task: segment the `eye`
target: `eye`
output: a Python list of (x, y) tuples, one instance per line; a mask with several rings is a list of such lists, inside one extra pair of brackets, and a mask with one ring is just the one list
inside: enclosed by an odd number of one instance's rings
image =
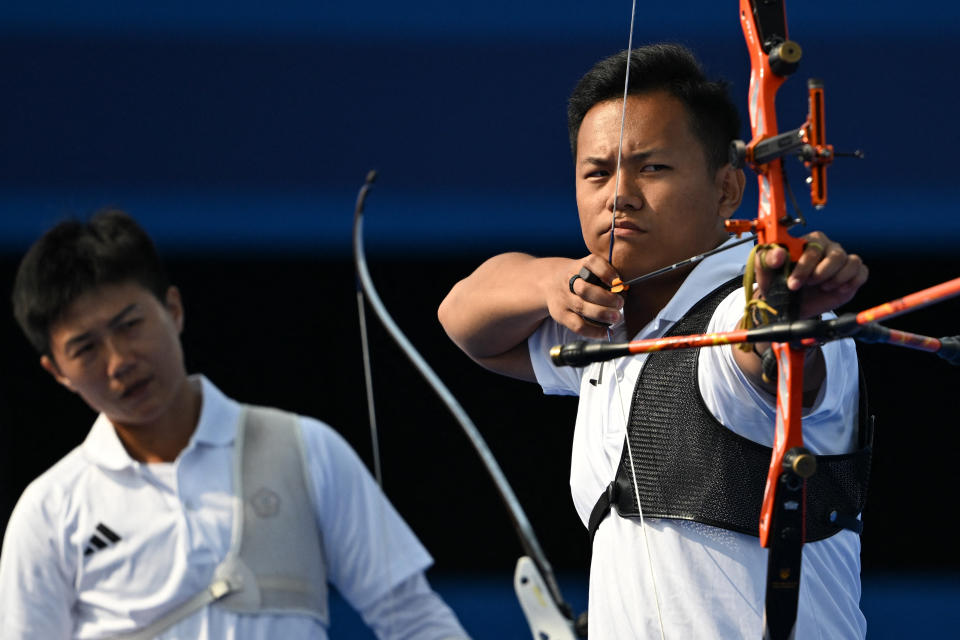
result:
[(598, 168), (591, 171), (585, 174), (585, 179), (607, 178), (611, 175), (610, 171), (606, 169), (602, 169)]
[(132, 318), (125, 321), (119, 325), (121, 330), (126, 330), (131, 329), (137, 325), (141, 322), (141, 318)]
[(671, 168), (667, 165), (661, 164), (649, 164), (642, 167), (641, 171), (645, 173), (655, 173), (660, 172)]
[(69, 354), (71, 358), (79, 358), (92, 353), (94, 346), (92, 342), (87, 342), (79, 345)]

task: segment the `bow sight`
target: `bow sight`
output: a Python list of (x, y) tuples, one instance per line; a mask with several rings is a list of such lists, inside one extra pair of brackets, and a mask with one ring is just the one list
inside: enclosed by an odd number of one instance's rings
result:
[[(826, 169), (837, 156), (863, 158), (863, 153), (858, 150), (851, 153), (835, 153), (833, 146), (825, 142), (824, 101), (824, 86), (822, 80), (812, 77), (808, 82), (808, 115), (805, 123), (796, 129), (772, 135), (776, 130), (775, 122), (759, 125), (753, 139), (749, 143), (739, 140), (732, 141), (729, 152), (729, 162), (738, 169), (748, 165), (762, 178), (769, 172), (768, 165), (776, 159), (791, 155), (797, 156), (811, 173), (806, 182), (810, 185), (811, 201), (816, 209), (821, 209), (827, 202)], [(765, 79), (758, 82), (751, 81), (750, 96), (751, 118), (759, 109), (768, 114), (772, 113), (774, 95), (780, 84), (798, 68), (803, 51), (799, 44), (787, 38), (785, 15), (782, 2), (746, 2), (741, 2), (741, 19), (745, 37), (752, 51), (764, 58), (769, 74), (761, 74)], [(785, 226), (803, 222), (802, 217), (791, 219), (784, 215), (780, 221)], [(789, 189), (784, 175), (782, 181), (789, 193)], [(782, 165), (777, 172), (782, 172)]]

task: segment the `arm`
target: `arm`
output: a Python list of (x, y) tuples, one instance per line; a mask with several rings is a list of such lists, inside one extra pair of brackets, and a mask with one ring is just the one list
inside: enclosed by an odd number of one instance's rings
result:
[(432, 558), (378, 486), (357, 455), (345, 440), (329, 427), (312, 419), (301, 418), (301, 426), (308, 459), (317, 520), (321, 533), (329, 580), (380, 638), (401, 638), (405, 640), (461, 640), (467, 637), (453, 612), (428, 585), (423, 573), (432, 563)]
[(604, 259), (592, 255), (580, 260), (561, 258), (540, 258), (518, 253), (509, 253), (496, 256), (486, 261), (468, 277), (456, 284), (440, 305), (438, 317), (448, 335), (467, 355), (482, 365), (496, 372), (529, 381), (535, 380), (525, 341), (548, 316), (578, 334), (590, 338), (603, 338), (606, 330), (590, 320), (612, 323), (620, 320), (621, 299), (608, 291), (578, 279), (571, 284), (571, 278), (585, 266), (607, 283), (618, 275)]
[(400, 637), (406, 640), (465, 640), (469, 637), (460, 624), (453, 612), (432, 589), (423, 573), (417, 573), (395, 587), (381, 598), (365, 609), (363, 619), (375, 632), (378, 638), (391, 638)]
[(0, 638), (14, 640), (33, 638), (57, 639), (71, 637), (74, 623), (71, 612), (75, 597), (72, 580), (68, 577), (55, 535), (61, 528), (48, 505), (43, 504), (37, 485), (33, 484), (26, 490), (12, 513), (4, 536), (2, 553), (0, 557)]

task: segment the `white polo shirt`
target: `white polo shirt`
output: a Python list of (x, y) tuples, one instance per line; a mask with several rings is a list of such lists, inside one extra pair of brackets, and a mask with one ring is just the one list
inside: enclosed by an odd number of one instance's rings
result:
[[(203, 401), (199, 423), (188, 445), (173, 463), (143, 464), (130, 458), (105, 415), (99, 416), (85, 441), (27, 487), (9, 520), (0, 561), (0, 638), (101, 638), (142, 627), (208, 586), (215, 568), (230, 548), (233, 513), (233, 444), (243, 408), (201, 376)], [(379, 489), (351, 447), (330, 427), (313, 419), (300, 418), (313, 497), (330, 582), (369, 622), (389, 608), (381, 600), (401, 583), (427, 585), (421, 573), (433, 560)], [(160, 638), (234, 638), (238, 639), (327, 638), (321, 622), (303, 615), (241, 615), (210, 605), (170, 628)], [(455, 618), (434, 593), (418, 599), (422, 619), (440, 618), (447, 630), (432, 637), (466, 637)]]
[[(662, 637), (655, 601), (659, 602), (666, 639), (758, 637), (762, 631), (767, 551), (760, 547), (758, 538), (692, 522), (664, 519), (645, 520), (646, 537), (637, 520), (620, 518), (613, 509), (597, 530), (592, 552), (589, 605), (590, 637), (634, 639)], [(601, 373), (599, 362), (582, 369), (552, 366), (548, 353), (551, 346), (582, 339), (548, 319), (527, 342), (537, 379), (546, 394), (580, 395), (572, 453), (570, 485), (574, 504), (585, 526), (595, 502), (615, 476), (623, 448), (633, 390), (647, 356), (643, 354), (602, 364), (602, 383), (591, 384)], [(804, 545), (797, 638), (857, 638), (865, 636), (866, 622), (859, 608), (860, 589), (859, 536), (844, 530), (826, 540)], [(775, 398), (750, 384), (736, 365), (730, 347), (700, 349), (698, 382), (707, 407), (724, 426), (745, 437), (771, 447), (774, 433)], [(856, 351), (851, 339), (825, 344), (827, 380), (814, 407), (804, 412), (804, 442), (815, 454), (844, 453), (853, 450), (858, 403)], [(669, 303), (632, 339), (659, 338), (703, 296), (742, 272), (750, 247), (740, 246), (707, 258), (690, 273)], [(743, 310), (743, 291), (739, 289), (718, 306), (707, 332), (734, 330)], [(623, 324), (613, 327), (615, 342), (628, 340)]]

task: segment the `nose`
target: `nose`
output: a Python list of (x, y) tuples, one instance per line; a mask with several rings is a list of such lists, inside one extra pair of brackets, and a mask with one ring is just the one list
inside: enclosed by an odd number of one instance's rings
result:
[(609, 199), (607, 207), (609, 211), (614, 213), (620, 211), (636, 211), (643, 207), (644, 200), (640, 189), (630, 177), (628, 173), (621, 169), (620, 176), (614, 176), (614, 180), (610, 181), (614, 184), (614, 193)]
[(108, 375), (111, 379), (123, 380), (133, 369), (135, 365), (135, 359), (133, 351), (130, 347), (124, 340), (114, 337), (106, 341), (106, 346), (108, 357), (107, 371)]

